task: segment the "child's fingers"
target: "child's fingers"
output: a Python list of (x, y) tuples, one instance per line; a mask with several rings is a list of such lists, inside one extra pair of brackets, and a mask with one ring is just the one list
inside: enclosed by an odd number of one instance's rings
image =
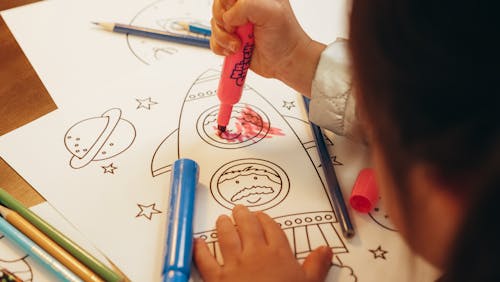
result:
[(223, 20), (222, 16), (226, 11), (226, 9), (222, 7), (221, 2), (220, 0), (216, 0), (213, 2), (212, 9), (212, 15), (218, 25), (223, 26)]
[(235, 4), (236, 0), (218, 0), (220, 1), (220, 5), (226, 10), (230, 9), (234, 4)]
[(233, 223), (229, 217), (225, 215), (220, 215), (216, 222), (216, 225), (221, 253), (225, 264), (236, 259), (241, 252), (242, 248), (242, 244), (237, 230)]
[(246, 24), (248, 21), (248, 5), (249, 7), (248, 1), (243, 0), (239, 0), (233, 5), (229, 8), (228, 8), (226, 12), (223, 13), (222, 18), (225, 25), (226, 26), (240, 26)]
[(261, 224), (267, 241), (269, 245), (272, 245), (278, 248), (290, 248), (287, 237), (277, 222), (273, 220), (270, 216), (262, 212), (257, 212), (256, 215)]
[(265, 236), (260, 223), (254, 213), (250, 212), (246, 206), (238, 205), (233, 208), (233, 217), (238, 228), (238, 232), (240, 236), (242, 244), (243, 249), (250, 247), (250, 248), (254, 248), (259, 245), (266, 244)]
[(222, 55), (226, 55), (232, 54), (240, 48), (240, 39), (236, 35), (226, 32), (222, 27), (215, 23), (215, 19), (213, 17), (211, 22), (212, 30), (212, 35), (210, 38), (210, 43), (211, 49), (217, 54)]
[(211, 38), (210, 41), (210, 48), (215, 54), (220, 55), (225, 55), (223, 54), (227, 51), (226, 50), (215, 42), (215, 39)]
[(308, 255), (304, 262), (302, 266), (308, 280), (309, 281), (324, 281), (327, 275), (330, 268), (333, 254), (331, 249), (327, 246), (323, 246), (316, 249)]
[(196, 238), (194, 244), (193, 257), (196, 265), (204, 281), (211, 281), (213, 277), (218, 277), (218, 273), (222, 270), (216, 259), (212, 255), (205, 241), (200, 238)]

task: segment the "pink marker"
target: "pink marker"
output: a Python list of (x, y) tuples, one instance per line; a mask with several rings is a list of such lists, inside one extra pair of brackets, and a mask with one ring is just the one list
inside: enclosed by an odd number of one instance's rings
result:
[(221, 102), (217, 120), (218, 124), (218, 128), (221, 132), (225, 131), (230, 119), (233, 106), (235, 104), (240, 100), (244, 85), (245, 80), (250, 64), (254, 45), (253, 24), (249, 23), (236, 28), (236, 34), (240, 37), (242, 44), (241, 49), (225, 58), (220, 81), (217, 92), (218, 97)]

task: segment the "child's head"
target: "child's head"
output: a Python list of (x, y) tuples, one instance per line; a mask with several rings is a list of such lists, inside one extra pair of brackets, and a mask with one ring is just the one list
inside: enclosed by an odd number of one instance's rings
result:
[[(414, 249), (432, 262), (455, 273), (476, 273), (481, 263), (494, 264), (493, 252), (498, 251), (499, 239), (487, 239), (498, 235), (497, 219), (500, 184), (500, 149), (499, 102), (500, 48), (495, 37), (499, 34), (499, 21), (494, 9), (481, 1), (449, 1), (413, 0), (355, 1), (352, 8), (350, 39), (357, 88), (356, 92), (361, 118), (365, 125), (373, 151), (374, 164), (380, 187), (397, 226)], [(469, 252), (474, 256), (468, 260), (460, 256)], [(482, 251), (485, 262), (476, 259)]]

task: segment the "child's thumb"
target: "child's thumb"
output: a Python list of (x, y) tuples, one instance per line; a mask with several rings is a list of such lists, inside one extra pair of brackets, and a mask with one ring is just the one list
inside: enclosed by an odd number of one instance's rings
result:
[(324, 281), (331, 265), (331, 262), (333, 254), (331, 249), (327, 246), (323, 246), (316, 249), (309, 254), (303, 263), (302, 266), (308, 280), (309, 281)]

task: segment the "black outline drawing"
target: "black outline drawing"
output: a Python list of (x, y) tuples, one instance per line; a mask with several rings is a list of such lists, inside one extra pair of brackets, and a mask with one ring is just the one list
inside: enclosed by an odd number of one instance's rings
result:
[[(331, 161), (331, 164), (334, 165), (342, 166), (344, 164), (342, 163), (341, 162), (337, 160), (337, 156), (332, 156), (330, 157)], [(320, 164), (319, 163), (318, 168), (322, 167), (322, 164)]]
[(352, 282), (357, 282), (358, 280), (357, 276), (355, 275), (354, 271), (350, 266), (344, 265), (339, 265), (334, 263), (331, 267), (329, 273), (335, 272), (338, 275), (334, 275), (335, 277), (333, 281)]
[(219, 108), (218, 106), (213, 106), (209, 108), (200, 115), (197, 121), (197, 125), (196, 129), (200, 137), (206, 142), (218, 148), (231, 149), (236, 149), (252, 145), (267, 137), (271, 130), (269, 117), (261, 110), (257, 107), (252, 105), (251, 107), (239, 103), (234, 105), (228, 128), (234, 128), (233, 124), (237, 124), (242, 126), (242, 130), (235, 132), (230, 132), (230, 129), (220, 136), (213, 136), (214, 128), (217, 128), (217, 116)]
[[(9, 272), (13, 274), (17, 277), (22, 279), (22, 281), (34, 281), (32, 266), (27, 262), (28, 255), (24, 253), (20, 256), (6, 258), (5, 252), (0, 253), (0, 270), (5, 269)], [(6, 237), (0, 233), (0, 241)], [(0, 246), (0, 250), (1, 248), (4, 246)], [(1, 275), (0, 278), (1, 281)]]
[(388, 215), (383, 207), (384, 206), (382, 203), (382, 199), (379, 195), (379, 199), (377, 203), (377, 204), (372, 211), (368, 213), (370, 217), (376, 224), (387, 230), (395, 232), (399, 232), (398, 231), (390, 220), (390, 216)]
[(380, 245), (375, 249), (369, 249), (370, 252), (374, 255), (374, 259), (381, 258), (385, 260), (387, 260), (386, 256), (384, 255), (388, 254), (388, 251), (382, 249), (381, 245)]
[(66, 148), (72, 155), (69, 163), (72, 168), (77, 169), (83, 168), (91, 162), (109, 159), (126, 151), (133, 143), (136, 137), (136, 130), (133, 124), (129, 121), (121, 117), (122, 110), (118, 108), (113, 108), (104, 112), (101, 116), (89, 118), (79, 121), (69, 128), (64, 137), (64, 143)]
[[(251, 210), (266, 210), (275, 206), (282, 202), (289, 192), (290, 186), (290, 182), (287, 174), (282, 168), (275, 164), (266, 160), (260, 159), (240, 159), (225, 164), (216, 171), (211, 180), (210, 190), (215, 200), (221, 205), (231, 210), (235, 205), (240, 204), (247, 206)], [(229, 193), (220, 190), (235, 189), (237, 190)], [(258, 185), (251, 184), (253, 180), (259, 181)], [(225, 185), (230, 183), (230, 187)], [(244, 185), (240, 188), (239, 184)], [(253, 178), (248, 181), (249, 177)]]
[(155, 203), (148, 205), (144, 205), (137, 203), (137, 207), (138, 206), (140, 210), (138, 214), (134, 217), (138, 217), (137, 218), (142, 216), (148, 219), (149, 220), (151, 220), (153, 215), (162, 213), (162, 211), (157, 209), (156, 208), (156, 203)]
[[(325, 196), (325, 202), (330, 210), (307, 211), (302, 213), (291, 213), (273, 218), (280, 223), (293, 246), (293, 250), (298, 259), (304, 259), (310, 251), (321, 245), (329, 245), (335, 254), (332, 262), (339, 266), (344, 266), (339, 257), (349, 252), (343, 238), (337, 230), (338, 226), (338, 221), (328, 197), (324, 179), (317, 167), (320, 162), (312, 136), (300, 136), (293, 126), (301, 128), (308, 127), (308, 123), (300, 119), (281, 114), (276, 107), (247, 83), (243, 91), (252, 91), (252, 99), (261, 99), (265, 103), (266, 111), (258, 109), (255, 105), (239, 103), (236, 108), (248, 107), (257, 112), (265, 112), (265, 120), (272, 108), (276, 113), (273, 117), (282, 119), (283, 125), (290, 127), (290, 138), (296, 138), (308, 157), (322, 186), (321, 191)], [(172, 161), (181, 157), (180, 144), (184, 139), (191, 140), (194, 136), (181, 136), (181, 125), (197, 127), (198, 137), (214, 148), (214, 157), (222, 149), (226, 150), (232, 147), (223, 147), (221, 142), (208, 142), (206, 137), (198, 127), (204, 120), (214, 121), (218, 103), (216, 99), (216, 83), (220, 77), (220, 71), (210, 69), (204, 72), (195, 80), (186, 94), (186, 98), (182, 104), (177, 128), (171, 132), (160, 143), (153, 155), (151, 163), (151, 172), (154, 177), (170, 171)], [(258, 168), (274, 172), (276, 183), (283, 182), (287, 186), (284, 192), (274, 198), (264, 202), (262, 206), (247, 204), (251, 210), (263, 210), (277, 207), (290, 194), (292, 189), (288, 174), (285, 170), (274, 162), (267, 160), (252, 158), (237, 159), (236, 155), (234, 161), (225, 162), (209, 173), (211, 194), (216, 203), (227, 209), (231, 209), (238, 191), (224, 195), (218, 188), (218, 178), (226, 172), (231, 172), (232, 166), (238, 173), (255, 164), (264, 165)], [(213, 254), (217, 256), (218, 247), (216, 230), (196, 232), (195, 237), (204, 238), (211, 247)], [(246, 151), (261, 142), (256, 139), (238, 148)], [(195, 120), (196, 125), (192, 125), (181, 123), (183, 115)], [(279, 138), (283, 133), (272, 136), (266, 133), (263, 138)], [(252, 190), (256, 196), (253, 200), (258, 197), (259, 193), (271, 190)], [(211, 136), (216, 139), (216, 127), (214, 127)], [(212, 99), (204, 103), (195, 103), (203, 99)], [(241, 193), (249, 192), (248, 186), (246, 191), (242, 186)], [(182, 129), (182, 134), (187, 133)], [(269, 123), (269, 128), (273, 127)], [(331, 140), (327, 139), (332, 144)]]
[(294, 103), (296, 102), (294, 101), (287, 101), (283, 100), (283, 104), (282, 107), (287, 109), (290, 110), (292, 110), (290, 109), (296, 107)]
[(119, 168), (117, 167), (116, 167), (112, 164), (114, 163), (110, 163), (110, 164), (106, 166), (102, 166), (100, 167), (104, 169), (104, 172), (102, 173), (106, 174), (111, 173), (109, 174), (113, 174), (115, 173), (114, 171)]
[(136, 109), (140, 109), (142, 108), (147, 110), (151, 110), (151, 106), (158, 104), (158, 102), (154, 101), (153, 101), (151, 97), (150, 97), (142, 99), (136, 98), (136, 101), (139, 103)]
[(173, 55), (178, 52), (178, 49), (168, 46), (164, 47), (155, 47), (153, 48), (153, 52), (155, 60), (161, 60), (163, 55)]
[[(206, 36), (186, 31), (177, 24), (178, 21), (196, 23), (210, 26), (210, 22), (203, 22), (191, 13), (189, 7), (184, 11), (180, 11), (180, 6), (175, 6), (179, 3), (183, 3), (182, 7), (189, 6), (182, 0), (161, 0), (155, 1), (141, 9), (131, 20), (128, 24), (147, 27), (179, 34), (202, 37)], [(144, 64), (149, 65), (155, 61), (163, 59), (163, 56), (170, 56), (179, 53), (181, 50), (177, 48), (178, 44), (171, 42), (134, 37), (127, 34), (126, 39), (127, 45), (129, 49), (136, 58)], [(168, 17), (169, 13), (162, 13), (167, 9), (172, 10), (176, 10), (176, 16)], [(207, 8), (212, 6), (207, 4)], [(146, 18), (147, 23), (143, 22)], [(196, 3), (198, 6), (202, 3)]]

